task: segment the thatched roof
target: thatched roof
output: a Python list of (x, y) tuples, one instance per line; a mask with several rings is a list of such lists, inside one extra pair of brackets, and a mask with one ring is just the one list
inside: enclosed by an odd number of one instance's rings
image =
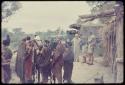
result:
[(114, 11), (115, 10), (109, 10), (107, 11), (95, 14), (83, 15), (78, 16), (82, 19), (93, 18), (99, 18), (104, 17), (115, 16)]
[(79, 30), (81, 26), (80, 24), (72, 24), (68, 27), (72, 28), (77, 29)]
[[(83, 20), (81, 21), (84, 22), (84, 23), (90, 21), (94, 20), (94, 19), (107, 17), (116, 16), (116, 11), (114, 10), (107, 10), (107, 11), (95, 14), (84, 15), (80, 15), (79, 18)], [(123, 14), (123, 9), (121, 9), (118, 11), (122, 13), (120, 14)]]
[(103, 26), (103, 24), (90, 22), (85, 22), (87, 23), (82, 23), (81, 26), (84, 27), (91, 27), (98, 28)]
[(70, 28), (78, 30), (82, 29), (81, 28), (81, 27), (90, 28), (98, 28), (103, 27), (103, 24), (98, 23), (100, 24), (96, 23), (89, 22), (83, 23), (82, 22), (80, 23), (76, 24), (78, 23), (70, 25)]

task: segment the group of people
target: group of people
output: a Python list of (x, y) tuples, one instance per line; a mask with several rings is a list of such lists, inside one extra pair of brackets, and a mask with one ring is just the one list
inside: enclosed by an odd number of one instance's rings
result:
[(75, 36), (72, 41), (73, 45), (74, 59), (74, 61), (79, 62), (81, 61), (82, 63), (86, 63), (90, 65), (93, 65), (94, 57), (93, 52), (94, 54), (94, 50), (96, 43), (96, 39), (94, 35), (93, 36), (92, 32), (90, 32), (90, 36), (86, 38), (88, 39), (86, 41), (80, 38), (81, 37), (77, 34), (75, 34)]
[[(72, 50), (72, 43), (70, 42), (66, 42), (60, 37), (59, 37), (54, 41), (52, 42), (48, 40), (41, 40), (39, 36), (37, 35), (36, 34), (32, 40), (30, 36), (28, 36), (22, 39), (20, 43), (16, 52), (17, 52), (17, 54), (15, 66), (15, 71), (17, 75), (22, 83), (34, 83), (36, 75), (38, 79), (38, 83), (47, 83), (50, 77), (51, 83), (54, 82), (56, 82), (57, 79), (58, 83), (71, 83), (71, 77), (73, 68), (74, 54)], [(9, 46), (10, 42), (6, 42), (8, 41), (8, 39), (4, 39), (2, 43), (2, 82), (6, 83), (10, 83), (9, 82), (11, 78), (11, 71), (10, 64), (13, 52), (10, 50)], [(64, 70), (64, 74), (62, 76), (62, 69)], [(42, 82), (41, 81), (40, 75), (42, 75)]]
[[(50, 78), (50, 83), (58, 81), (58, 83), (72, 83), (71, 76), (72, 78), (73, 63), (74, 61), (78, 62), (79, 61), (80, 49), (80, 45), (81, 39), (80, 39), (78, 34), (75, 34), (75, 36), (72, 41), (69, 40), (65, 41), (61, 38), (63, 37), (59, 37), (54, 41), (44, 40), (44, 41), (40, 39), (41, 38), (37, 35), (36, 34), (32, 40), (30, 36), (28, 36), (22, 39), (20, 43), (16, 52), (17, 52), (17, 54), (15, 66), (15, 71), (17, 75), (22, 83), (34, 83), (37, 76), (38, 82), (38, 83), (49, 83), (48, 82)], [(10, 64), (13, 52), (9, 49), (10, 39), (9, 35), (7, 35), (7, 38), (2, 41), (2, 82), (6, 83), (10, 83), (9, 82), (11, 78), (11, 71)], [(89, 64), (93, 65), (94, 56), (93, 58), (93, 54), (94, 44), (92, 40), (93, 39), (89, 39), (89, 45), (87, 46), (88, 50), (84, 49), (84, 52), (82, 52), (82, 58), (85, 62), (89, 57)], [(62, 76), (62, 69), (64, 70), (64, 74)], [(41, 79), (40, 74), (42, 77), (42, 82), (41, 81)], [(84, 44), (84, 48), (86, 48), (85, 46)], [(90, 37), (92, 38), (92, 36)]]

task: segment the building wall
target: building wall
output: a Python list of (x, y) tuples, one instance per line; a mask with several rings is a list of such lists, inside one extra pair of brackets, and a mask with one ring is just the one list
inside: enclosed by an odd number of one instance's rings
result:
[[(116, 33), (117, 36), (116, 36), (117, 50), (117, 58), (119, 58), (123, 59), (123, 17), (117, 24), (116, 30), (117, 28)], [(123, 65), (124, 59), (123, 62), (117, 62), (117, 83), (122, 83), (123, 82), (123, 78), (124, 72), (123, 74), (124, 63)]]

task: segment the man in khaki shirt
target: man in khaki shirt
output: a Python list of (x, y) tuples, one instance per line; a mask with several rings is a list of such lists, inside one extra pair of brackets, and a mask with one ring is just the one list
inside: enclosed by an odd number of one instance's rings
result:
[(95, 43), (95, 36), (91, 33), (90, 37), (88, 39), (88, 58), (89, 56), (88, 60), (89, 59), (87, 63), (91, 65), (93, 65), (94, 57), (93, 55)]

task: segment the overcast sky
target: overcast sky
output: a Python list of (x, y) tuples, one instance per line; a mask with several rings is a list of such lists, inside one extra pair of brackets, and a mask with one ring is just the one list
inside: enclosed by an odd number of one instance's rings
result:
[(6, 27), (9, 28), (10, 32), (13, 28), (21, 27), (26, 33), (33, 33), (37, 31), (45, 31), (49, 29), (51, 30), (55, 30), (59, 27), (64, 30), (68, 29), (70, 24), (76, 23), (76, 19), (77, 20), (79, 15), (88, 14), (90, 13), (90, 8), (86, 2), (84, 1), (51, 1), (53, 2), (47, 1), (35, 2), (27, 1), (29, 2), (24, 1), (26, 2), (21, 2), (22, 4), (22, 8), (15, 13), (15, 14), (10, 17), (8, 22), (2, 22), (2, 28)]

